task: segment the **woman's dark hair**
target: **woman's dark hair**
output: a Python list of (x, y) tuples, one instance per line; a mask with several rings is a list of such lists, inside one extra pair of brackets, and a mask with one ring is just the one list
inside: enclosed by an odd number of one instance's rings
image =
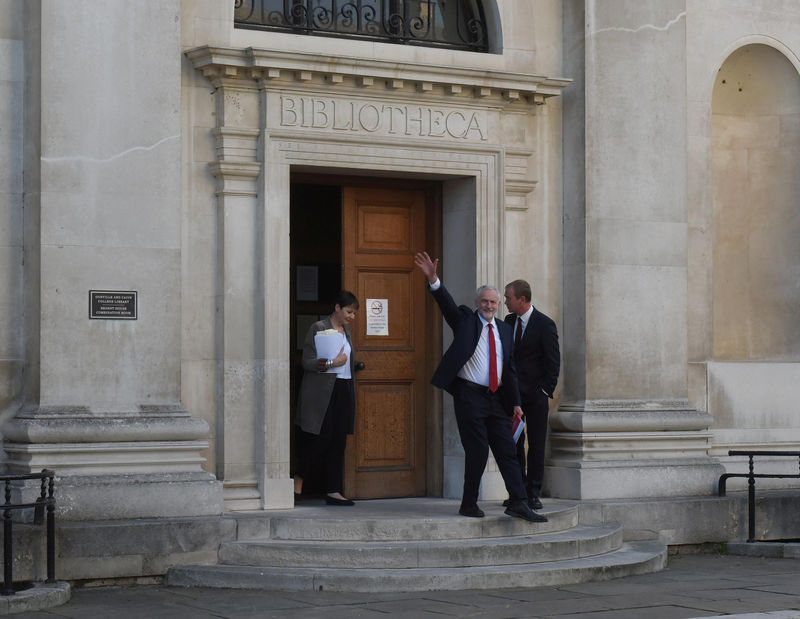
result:
[(342, 290), (337, 294), (335, 304), (342, 308), (352, 305), (357, 309), (359, 308), (359, 304), (358, 300), (354, 294), (346, 290)]

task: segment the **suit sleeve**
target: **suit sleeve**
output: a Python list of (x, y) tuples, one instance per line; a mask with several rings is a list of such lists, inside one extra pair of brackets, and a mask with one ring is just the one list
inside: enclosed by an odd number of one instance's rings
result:
[(550, 398), (552, 398), (558, 380), (560, 369), (560, 354), (556, 324), (550, 319), (546, 325), (542, 333), (542, 346), (544, 366), (543, 379), (542, 387)]
[(315, 336), (317, 332), (323, 330), (324, 326), (319, 323), (314, 323), (308, 330), (304, 343), (302, 358), (302, 365), (304, 370), (310, 372), (318, 372), (317, 359), (317, 353), (315, 343)]
[(461, 319), (461, 314), (458, 306), (455, 302), (452, 297), (443, 284), (436, 290), (429, 289), (441, 311), (444, 318), (451, 329), (455, 330)]
[(519, 389), (518, 379), (514, 360), (512, 357), (509, 361), (507, 370), (503, 373), (508, 375), (506, 379), (510, 384), (506, 385), (508, 392), (507, 406), (511, 409), (515, 406), (521, 406), (521, 397)]
[[(521, 406), (521, 396), (515, 360), (511, 354), (504, 355), (503, 368), (503, 386), (502, 384), (504, 404), (509, 415), (512, 414), (514, 406)], [(510, 352), (512, 344), (512, 329), (507, 327), (505, 330), (507, 335), (501, 339), (505, 351), (506, 345)]]

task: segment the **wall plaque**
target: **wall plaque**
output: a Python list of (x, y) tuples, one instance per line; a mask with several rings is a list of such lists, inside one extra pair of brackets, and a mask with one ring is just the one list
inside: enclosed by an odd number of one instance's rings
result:
[(123, 291), (89, 290), (89, 319), (122, 320), (137, 320), (137, 291)]

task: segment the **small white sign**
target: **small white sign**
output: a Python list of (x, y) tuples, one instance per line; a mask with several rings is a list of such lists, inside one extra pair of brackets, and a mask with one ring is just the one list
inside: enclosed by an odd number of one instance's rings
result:
[(366, 301), (366, 335), (389, 336), (388, 321), (388, 299), (382, 299), (368, 298)]

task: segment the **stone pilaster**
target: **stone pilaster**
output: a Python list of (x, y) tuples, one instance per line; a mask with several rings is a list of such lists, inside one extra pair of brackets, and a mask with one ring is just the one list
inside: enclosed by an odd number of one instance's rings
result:
[[(562, 394), (560, 407), (551, 416), (551, 448), (546, 478), (551, 495), (572, 498), (600, 498), (711, 494), (721, 467), (708, 453), (711, 418), (689, 406), (687, 380), (687, 339), (686, 77), (673, 60), (685, 55), (686, 2), (681, 0), (642, 4), (624, 12), (618, 3), (566, 1), (564, 12), (565, 67), (574, 87), (565, 97), (564, 176), (565, 180), (564, 257), (565, 261)], [(620, 99), (617, 89), (634, 87), (640, 96)]]
[[(89, 13), (75, 12), (71, 6), (34, 1), (26, 4), (26, 131), (25, 190), (30, 195), (25, 214), (25, 301), (26, 331), (25, 402), (3, 429), (7, 469), (23, 473), (49, 468), (56, 470), (59, 517), (84, 520), (220, 514), (222, 507), (221, 484), (202, 468), (209, 430), (207, 422), (192, 417), (180, 403), (181, 124), (180, 119), (180, 58), (174, 53), (180, 44), (180, 0), (161, 2), (158, 7), (102, 5)], [(131, 320), (91, 319), (88, 311), (90, 290), (136, 291), (137, 313)], [(89, 41), (84, 35), (88, 30), (98, 34)], [(147, 55), (129, 52), (147, 48)]]
[[(223, 480), (226, 509), (236, 510), (292, 507), (292, 484), (289, 474), (288, 425), (281, 432), (276, 414), (278, 397), (269, 390), (288, 390), (288, 372), (283, 376), (273, 367), (266, 371), (265, 356), (270, 345), (282, 339), (267, 333), (266, 312), (274, 311), (264, 291), (276, 288), (270, 282), (271, 273), (267, 266), (268, 245), (271, 239), (263, 187), (263, 155), (261, 151), (263, 96), (258, 84), (259, 72), (233, 67), (211, 67), (202, 72), (215, 86), (217, 127), (214, 131), (217, 160), (210, 165), (217, 182), (218, 297), (217, 308), (218, 357), (217, 382), (217, 475)], [(284, 324), (271, 314), (270, 322)]]

